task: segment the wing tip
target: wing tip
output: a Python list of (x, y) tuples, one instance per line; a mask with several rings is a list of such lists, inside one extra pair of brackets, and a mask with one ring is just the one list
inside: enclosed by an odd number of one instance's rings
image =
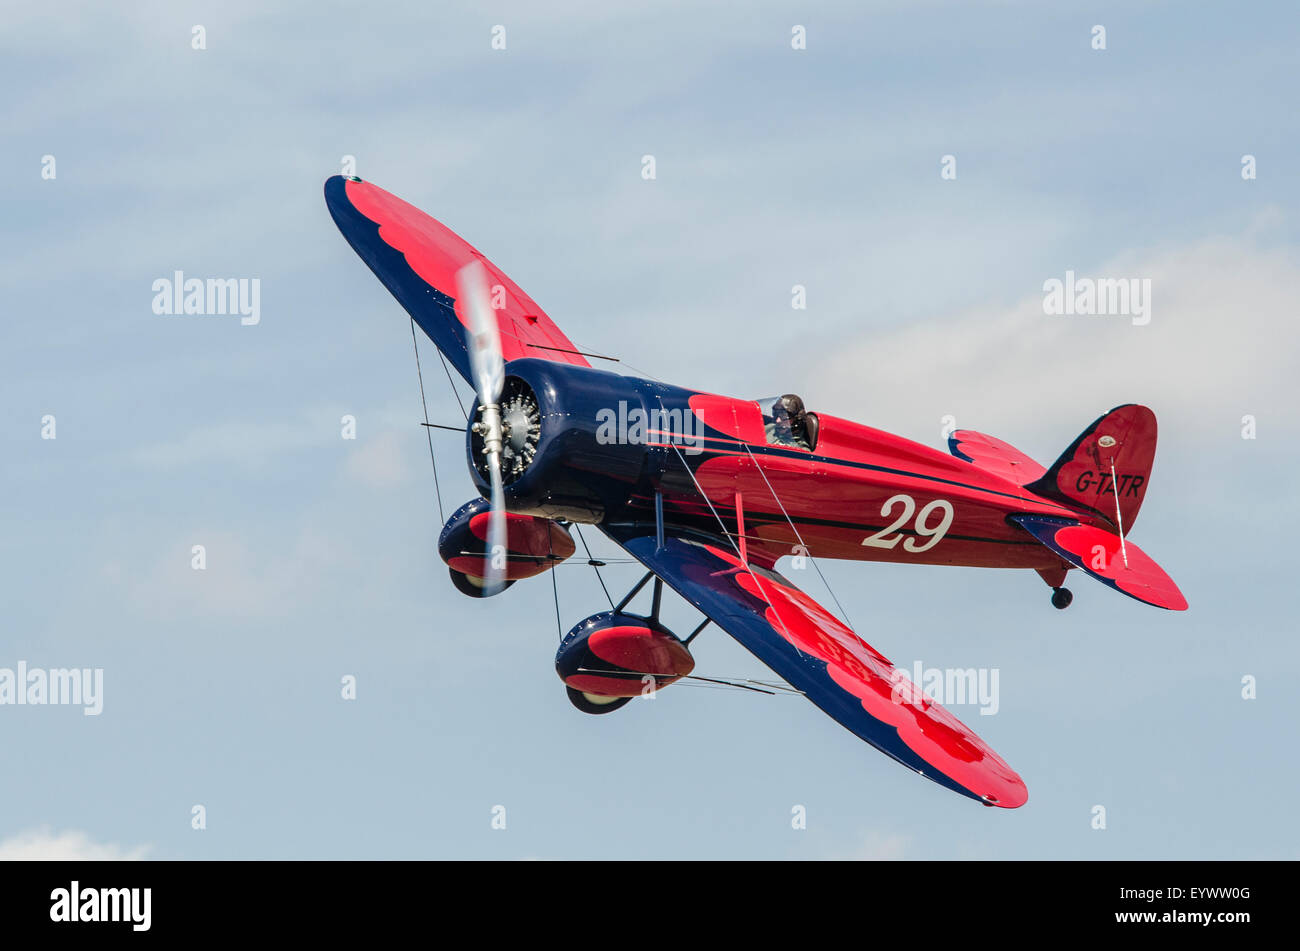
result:
[(1016, 789), (1011, 790), (1011, 794), (1004, 799), (990, 794), (981, 795), (979, 799), (983, 805), (990, 808), (994, 807), (1006, 809), (1017, 809), (1026, 804), (1028, 800), (1027, 788), (1022, 784)]
[(323, 191), (327, 206), (333, 211), (341, 206), (353, 207), (347, 195), (347, 183), (365, 184), (362, 179), (354, 175), (334, 174), (326, 179), (323, 186)]

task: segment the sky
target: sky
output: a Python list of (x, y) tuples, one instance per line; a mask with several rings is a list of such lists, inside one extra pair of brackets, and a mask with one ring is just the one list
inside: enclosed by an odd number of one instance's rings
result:
[[(1295, 563), (1300, 264), (1297, 12), (1291, 3), (1062, 2), (329, 4), (4, 2), (0, 40), (3, 335), (0, 339), (0, 586), (6, 610), (0, 667), (102, 669), (101, 712), (70, 705), (1, 705), (0, 857), (649, 859), (1300, 858), (1294, 803), (1300, 666), (1291, 601)], [(445, 221), (509, 274), (579, 346), (622, 358), (622, 369), (729, 396), (799, 392), (808, 406), (939, 446), (947, 424), (992, 433), (1048, 464), (1099, 414), (1126, 401), (1151, 405), (1161, 424), (1152, 488), (1131, 537), (1178, 581), (1191, 610), (1165, 613), (1073, 576), (1074, 605), (1058, 613), (1033, 572), (821, 562), (828, 584), (859, 631), (897, 665), (998, 671), (997, 713), (950, 704), (1026, 780), (1030, 801), (1019, 810), (986, 809), (899, 768), (802, 700), (678, 685), (602, 718), (573, 710), (552, 667), (559, 634), (607, 604), (591, 569), (577, 562), (483, 602), (456, 593), (436, 552), (440, 518), (407, 316), (336, 232), (320, 191), (351, 157), (357, 173)], [(260, 320), (155, 314), (153, 283), (175, 273), (260, 281)], [(1151, 281), (1151, 320), (1044, 313), (1044, 283), (1067, 275)], [(763, 677), (760, 663), (713, 627), (692, 645), (701, 675)], [(445, 515), (474, 494), (460, 436), (432, 436)], [(461, 413), (427, 339), (421, 349), (430, 419), (454, 426)], [(682, 635), (700, 618), (674, 595), (664, 617)], [(641, 570), (612, 562), (605, 582), (626, 591)], [(831, 601), (818, 577), (789, 571), (817, 599)], [(621, 553), (590, 528), (583, 537), (603, 557)]]

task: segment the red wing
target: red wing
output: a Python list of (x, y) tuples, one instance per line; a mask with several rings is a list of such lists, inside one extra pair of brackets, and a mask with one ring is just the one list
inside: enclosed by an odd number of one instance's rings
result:
[(745, 567), (723, 541), (713, 544), (669, 536), (659, 546), (652, 527), (604, 526), (607, 534), (841, 725), (904, 765), (957, 792), (990, 805), (1015, 809), (1027, 800), (1026, 786), (1017, 774), (967, 726), (927, 696), (885, 658), (802, 591), (777, 574), (755, 566)]
[(585, 366), (590, 365), (542, 309), (507, 276), (468, 243), (434, 218), (378, 187), (358, 179), (334, 176), (325, 183), (326, 204), (344, 237), (464, 377), (472, 379), (467, 349), (468, 319), (455, 300), (457, 270), (475, 260), (481, 261), (488, 273), (488, 283), (501, 334), (504, 360), (532, 357)]

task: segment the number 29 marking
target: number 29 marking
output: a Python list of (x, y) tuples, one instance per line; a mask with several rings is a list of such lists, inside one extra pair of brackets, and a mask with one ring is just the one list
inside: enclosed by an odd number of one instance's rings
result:
[[(927, 541), (918, 543), (918, 539), (909, 537), (903, 540), (904, 550), (913, 553), (924, 552), (935, 546), (944, 536), (952, 524), (954, 513), (952, 504), (946, 500), (937, 499), (924, 506), (917, 515), (915, 522), (915, 531), (918, 536), (927, 537)], [(889, 517), (897, 504), (902, 504), (902, 513), (889, 525), (863, 540), (862, 545), (894, 550), (902, 536), (901, 532), (889, 536), (910, 520), (916, 509), (915, 499), (907, 495), (899, 494), (888, 499), (881, 508), (881, 516)], [(941, 511), (942, 515), (937, 525), (929, 526), (929, 517), (936, 511)]]

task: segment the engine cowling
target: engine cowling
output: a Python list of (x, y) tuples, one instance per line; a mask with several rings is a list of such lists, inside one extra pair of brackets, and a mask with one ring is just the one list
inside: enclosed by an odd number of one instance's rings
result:
[[(645, 419), (648, 409), (641, 382), (607, 371), (522, 357), (508, 363), (500, 403), (504, 437), (501, 458), (505, 506), (512, 512), (593, 524), (622, 509), (647, 474), (652, 453), (647, 444), (656, 440), (634, 422)], [(489, 495), (489, 475), (482, 434), (469, 427), (466, 446), (471, 475), (481, 494)], [(479, 417), (477, 401), (471, 419)], [(625, 424), (611, 426), (611, 419)]]
[[(548, 519), (508, 512), (506, 516), (506, 559), (503, 590), (515, 581), (538, 575), (571, 556), (576, 547), (566, 528)], [(482, 577), (484, 561), (487, 556), (487, 539), (490, 503), (480, 497), (463, 505), (448, 519), (439, 537), (439, 555), (449, 567), (452, 579), (458, 589), (473, 597), (484, 597)]]
[(556, 656), (556, 670), (568, 689), (571, 702), (586, 713), (604, 713), (623, 705), (633, 697), (660, 689), (691, 673), (695, 663), (686, 645), (657, 620), (618, 612), (605, 612), (585, 619), (571, 630), (562, 641)]

